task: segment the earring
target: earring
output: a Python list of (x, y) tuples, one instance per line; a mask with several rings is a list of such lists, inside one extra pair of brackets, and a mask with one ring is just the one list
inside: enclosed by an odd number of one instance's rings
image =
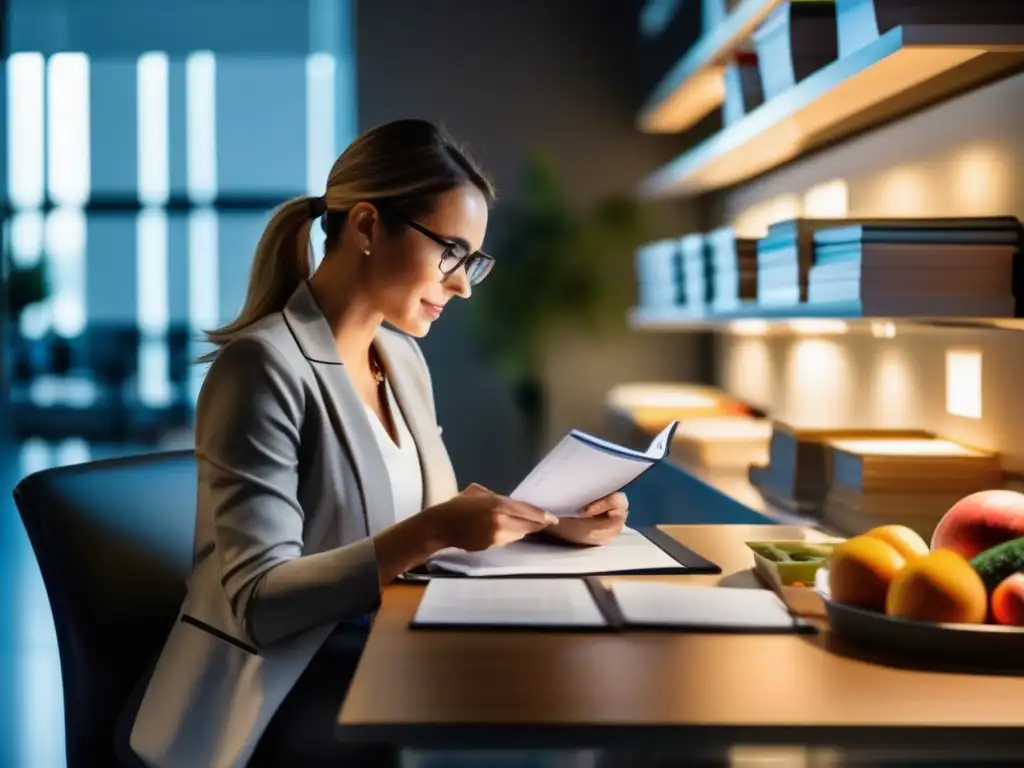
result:
[(364, 255), (369, 256), (371, 252), (368, 249), (364, 251)]

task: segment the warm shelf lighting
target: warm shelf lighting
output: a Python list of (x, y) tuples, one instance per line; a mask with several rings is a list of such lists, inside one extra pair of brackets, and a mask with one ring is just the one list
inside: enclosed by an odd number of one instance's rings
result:
[(841, 335), (847, 333), (848, 328), (847, 323), (841, 320), (829, 319), (795, 319), (789, 321), (789, 326), (793, 332), (799, 335)]
[(873, 337), (878, 338), (891, 339), (896, 337), (896, 329), (895, 324), (888, 322), (877, 322), (875, 323), (871, 323), (871, 332)]
[(982, 353), (978, 350), (952, 349), (946, 351), (946, 410), (951, 415), (975, 419), (980, 419), (982, 415)]
[(815, 186), (808, 190), (804, 197), (804, 214), (807, 218), (820, 219), (842, 219), (848, 217), (849, 205), (849, 193), (846, 179), (836, 179)]
[(733, 334), (741, 336), (765, 336), (770, 328), (766, 320), (738, 320), (730, 322), (727, 329)]

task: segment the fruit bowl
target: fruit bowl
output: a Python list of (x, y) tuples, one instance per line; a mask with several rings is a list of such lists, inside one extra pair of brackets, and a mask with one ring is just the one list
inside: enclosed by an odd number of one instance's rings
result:
[(816, 572), (815, 589), (822, 599), (831, 634), (856, 644), (903, 655), (916, 662), (935, 662), (963, 667), (1024, 671), (1024, 628), (984, 624), (960, 624), (923, 622), (891, 617), (881, 613), (835, 602), (830, 597), (828, 567), (822, 567)]

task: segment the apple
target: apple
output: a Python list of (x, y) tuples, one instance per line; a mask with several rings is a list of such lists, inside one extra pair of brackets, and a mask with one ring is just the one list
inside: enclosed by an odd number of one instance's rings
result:
[(972, 494), (957, 502), (942, 518), (932, 535), (931, 546), (932, 551), (944, 548), (951, 549), (968, 560), (998, 544), (1024, 536), (1024, 494), (1008, 490), (988, 490)]

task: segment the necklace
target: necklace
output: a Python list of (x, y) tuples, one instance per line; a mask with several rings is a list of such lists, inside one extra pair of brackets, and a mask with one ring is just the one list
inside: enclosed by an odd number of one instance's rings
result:
[(385, 376), (376, 355), (371, 348), (370, 359), (371, 373), (373, 374), (378, 385), (383, 384)]

